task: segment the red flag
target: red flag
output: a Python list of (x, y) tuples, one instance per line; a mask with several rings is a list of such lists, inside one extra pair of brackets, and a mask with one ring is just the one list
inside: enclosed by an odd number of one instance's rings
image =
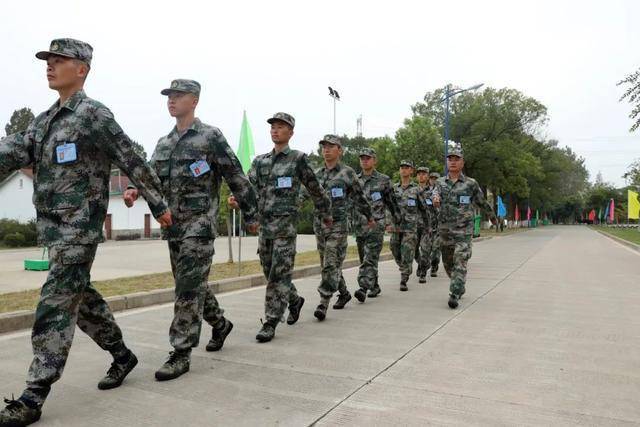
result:
[(609, 217), (610, 223), (613, 223), (614, 217), (614, 199), (610, 199)]
[(529, 206), (528, 205), (527, 212), (527, 221), (530, 221), (531, 217), (531, 210)]
[(588, 217), (590, 221), (594, 221), (596, 217), (596, 213), (594, 209), (593, 208), (590, 212)]
[(518, 205), (516, 203), (515, 210), (515, 221), (519, 221), (520, 219), (520, 214)]

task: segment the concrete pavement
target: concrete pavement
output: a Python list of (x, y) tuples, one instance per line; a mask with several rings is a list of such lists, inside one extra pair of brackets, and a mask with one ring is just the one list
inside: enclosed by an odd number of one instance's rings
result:
[[(170, 304), (117, 315), (127, 340), (142, 362), (121, 388), (105, 392), (97, 390), (96, 383), (109, 366), (109, 357), (79, 331), (63, 378), (54, 386), (40, 425), (99, 426), (320, 425), (623, 425), (640, 423), (640, 319), (639, 254), (583, 226), (545, 228), (475, 243), (467, 291), (457, 311), (446, 308), (448, 282), (443, 275), (421, 286), (412, 277), (407, 294), (397, 291), (399, 274), (393, 261), (381, 264), (382, 297), (360, 304), (353, 300), (344, 311), (329, 310), (327, 321), (319, 323), (311, 316), (317, 301), (317, 277), (295, 282), (307, 300), (300, 322), (293, 326), (279, 325), (275, 341), (258, 345), (254, 340), (262, 310), (264, 289), (253, 289), (219, 296), (235, 328), (221, 353), (206, 353), (203, 348), (209, 334), (206, 327), (200, 348), (194, 350), (191, 372), (176, 381), (157, 383), (152, 374), (163, 362), (169, 349), (167, 336), (172, 310)], [(20, 393), (31, 356), (28, 332), (0, 337), (0, 394)], [(354, 290), (356, 268), (344, 272), (350, 288)]]
[[(166, 240), (139, 240), (137, 241), (109, 241), (99, 246), (91, 274), (93, 280), (104, 280), (170, 271), (171, 269)], [(40, 288), (46, 279), (47, 272), (31, 271), (24, 271), (24, 259), (42, 259), (42, 249), (32, 249), (0, 250), (0, 293)], [(242, 260), (257, 260), (257, 236), (249, 236), (242, 239)], [(215, 240), (215, 247), (214, 264), (228, 261), (228, 240), (225, 236)], [(315, 235), (298, 235), (297, 248), (298, 252), (316, 250)], [(238, 253), (238, 241), (236, 237), (233, 241), (233, 256), (237, 261)]]

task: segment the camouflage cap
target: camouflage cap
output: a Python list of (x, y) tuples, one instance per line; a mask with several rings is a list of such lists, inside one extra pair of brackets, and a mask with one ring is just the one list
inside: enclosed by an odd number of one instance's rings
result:
[(43, 60), (47, 60), (52, 55), (56, 55), (69, 58), (77, 59), (84, 62), (90, 66), (92, 58), (92, 53), (93, 49), (92, 46), (85, 42), (79, 40), (68, 38), (61, 38), (52, 40), (48, 51), (40, 51), (35, 54), (36, 58)]
[(276, 121), (279, 121), (283, 122), (287, 124), (293, 128), (295, 127), (295, 118), (289, 114), (282, 112), (276, 112), (272, 117), (267, 120), (267, 123), (271, 124)]
[(401, 160), (400, 164), (401, 168), (403, 166), (407, 166), (413, 168), (414, 168), (414, 165), (412, 161), (408, 160), (404, 159), (406, 160)]
[(431, 178), (439, 178), (440, 176), (441, 175), (437, 172), (431, 172), (429, 176)]
[(374, 158), (376, 158), (376, 153), (374, 149), (372, 148), (368, 148), (368, 147), (360, 150), (359, 156), (368, 156)]
[(200, 84), (196, 80), (180, 79), (176, 79), (171, 82), (170, 88), (163, 89), (161, 92), (162, 95), (168, 95), (174, 92), (191, 93), (199, 97), (201, 88)]
[(455, 142), (456, 141), (448, 141), (448, 144), (447, 157), (452, 156), (456, 156), (462, 158), (463, 158), (463, 152), (462, 148), (460, 144)]
[(421, 166), (416, 169), (417, 174), (418, 173), (422, 172), (426, 173), (429, 173), (429, 168), (425, 166)]
[(329, 134), (325, 135), (323, 139), (319, 141), (320, 146), (321, 145), (325, 145), (323, 144), (327, 143), (339, 146), (341, 148), (342, 148), (342, 144), (340, 139), (338, 136)]

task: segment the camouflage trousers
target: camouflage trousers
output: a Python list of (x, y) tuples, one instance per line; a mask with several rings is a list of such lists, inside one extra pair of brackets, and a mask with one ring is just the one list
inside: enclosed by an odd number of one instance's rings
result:
[(43, 404), (53, 383), (62, 375), (73, 340), (76, 325), (103, 349), (110, 352), (116, 358), (126, 355), (127, 349), (124, 344), (122, 334), (106, 302), (90, 282), (90, 271), (98, 245), (62, 245), (49, 247), (50, 270), (42, 288), (32, 331), (32, 345), (34, 357), (28, 372), (27, 385), (23, 397), (39, 405)]
[(431, 265), (431, 252), (433, 244), (431, 230), (424, 228), (418, 228), (417, 239), (415, 251), (415, 259), (418, 264), (417, 273), (416, 271), (418, 277), (424, 277)]
[(435, 273), (438, 271), (440, 262), (441, 254), (439, 234), (438, 228), (432, 229), (432, 246), (430, 259), (431, 267), (431, 271)]
[(391, 237), (390, 244), (391, 251), (401, 273), (401, 281), (406, 283), (412, 273), (414, 254), (417, 242), (417, 233), (412, 231), (407, 232), (394, 232)]
[(317, 248), (319, 252), (322, 267), (321, 280), (318, 290), (322, 300), (328, 301), (337, 290), (341, 294), (348, 293), (345, 281), (342, 274), (342, 265), (346, 256), (347, 242), (347, 232), (321, 231), (316, 233)]
[(378, 267), (380, 255), (383, 246), (384, 234), (384, 228), (377, 228), (367, 231), (363, 236), (357, 236), (356, 239), (360, 263), (358, 278), (359, 287), (370, 290), (378, 285)]
[(465, 289), (467, 270), (467, 263), (472, 254), (472, 235), (457, 235), (446, 233), (440, 233), (441, 242), (442, 260), (447, 274), (450, 278), (450, 293), (459, 296), (465, 293)]
[(294, 266), (296, 251), (296, 237), (291, 237), (268, 239), (260, 235), (258, 252), (264, 275), (267, 280), (266, 294), (265, 299), (265, 316), (268, 321), (280, 321), (288, 305), (295, 304), (299, 297), (296, 289), (292, 281), (292, 270)]
[(214, 240), (209, 238), (190, 237), (180, 240), (172, 240), (168, 241), (172, 271), (175, 282), (175, 292), (174, 315), (169, 331), (170, 343), (176, 350), (185, 351), (198, 346), (202, 323), (202, 318), (213, 327), (222, 320), (224, 311), (220, 308), (217, 300), (208, 285), (208, 278), (214, 253)]

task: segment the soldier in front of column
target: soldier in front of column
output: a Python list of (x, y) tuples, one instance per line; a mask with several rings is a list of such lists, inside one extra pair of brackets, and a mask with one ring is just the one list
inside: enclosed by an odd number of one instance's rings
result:
[[(172, 81), (170, 87), (162, 90), (161, 94), (167, 96), (168, 113), (176, 119), (176, 125), (170, 133), (159, 140), (150, 162), (160, 179), (165, 199), (174, 214), (174, 225), (163, 232), (163, 239), (167, 239), (175, 285), (174, 317), (169, 330), (170, 344), (174, 349), (162, 367), (156, 371), (155, 378), (159, 381), (171, 380), (189, 372), (191, 349), (198, 346), (203, 318), (212, 328), (212, 336), (206, 347), (206, 351), (217, 351), (221, 349), (227, 336), (233, 328), (232, 322), (225, 318), (216, 298), (207, 284), (213, 256), (219, 205), (220, 186), (223, 178), (239, 201), (248, 231), (256, 232), (258, 227), (256, 195), (237, 158), (219, 129), (204, 123), (194, 116), (199, 101), (201, 86), (195, 80), (177, 79)], [(130, 188), (124, 194), (125, 203), (131, 207), (137, 198), (137, 189)]]
[(400, 164), (400, 182), (395, 184), (393, 188), (396, 200), (401, 212), (401, 219), (386, 230), (392, 233), (390, 244), (392, 253), (401, 273), (400, 291), (408, 291), (407, 283), (412, 271), (416, 248), (418, 223), (420, 219), (429, 225), (429, 220), (422, 194), (419, 186), (413, 182), (412, 178), (414, 169), (413, 163), (408, 160), (402, 160)]
[[(440, 259), (441, 255), (439, 239), (439, 223), (438, 219), (439, 209), (432, 205), (433, 209), (431, 210), (432, 216), (431, 226), (432, 232), (432, 244), (430, 262), (431, 269), (430, 274), (431, 277), (437, 277), (437, 272), (439, 268)], [(431, 172), (429, 176), (429, 191), (433, 199), (433, 191), (437, 181), (440, 176), (438, 172)]]
[(447, 273), (451, 280), (450, 285), (449, 307), (453, 309), (458, 307), (460, 298), (465, 292), (467, 268), (467, 263), (472, 254), (472, 241), (474, 222), (474, 208), (483, 210), (490, 216), (492, 223), (496, 224), (497, 220), (493, 209), (487, 201), (478, 183), (472, 178), (468, 177), (462, 172), (464, 165), (463, 151), (460, 145), (453, 143), (448, 150), (447, 163), (448, 174), (438, 179), (434, 192), (434, 204), (440, 208), (439, 219), (439, 230), (443, 264)]
[(313, 315), (320, 321), (325, 319), (330, 300), (335, 292), (339, 290), (339, 296), (333, 308), (342, 310), (352, 297), (347, 288), (342, 273), (342, 264), (346, 256), (348, 229), (348, 207), (351, 202), (358, 214), (364, 216), (369, 227), (373, 228), (375, 224), (372, 214), (371, 206), (365, 196), (355, 171), (348, 166), (341, 163), (342, 145), (340, 138), (334, 135), (326, 135), (320, 142), (325, 165), (316, 171), (316, 176), (331, 201), (331, 215), (334, 223), (330, 226), (321, 221), (321, 216), (316, 215), (314, 219), (314, 230), (322, 266), (322, 278), (318, 290), (320, 294), (320, 302)]
[(358, 276), (359, 289), (353, 293), (360, 302), (365, 302), (367, 294), (371, 298), (375, 298), (382, 292), (378, 282), (378, 269), (379, 259), (383, 244), (385, 228), (385, 212), (387, 208), (392, 216), (394, 222), (400, 222), (400, 211), (395, 198), (390, 178), (376, 170), (377, 159), (375, 150), (371, 148), (363, 148), (360, 153), (360, 165), (362, 170), (358, 175), (364, 192), (372, 207), (374, 219), (376, 223), (372, 229), (367, 226), (367, 218), (353, 211), (352, 217), (360, 261), (360, 266)]
[(431, 258), (432, 236), (432, 228), (431, 223), (434, 222), (433, 207), (433, 203), (431, 197), (431, 191), (429, 188), (429, 168), (422, 166), (417, 168), (416, 173), (417, 182), (423, 195), (422, 199), (428, 212), (429, 223), (425, 223), (421, 216), (419, 216), (418, 225), (417, 240), (418, 240), (415, 251), (415, 259), (418, 265), (416, 273), (419, 279), (419, 283), (426, 283), (426, 275), (430, 265)]
[[(290, 148), (289, 143), (294, 134), (295, 120), (293, 116), (279, 111), (266, 121), (271, 125), (270, 135), (274, 146), (272, 151), (255, 157), (248, 175), (250, 180), (257, 192), (260, 221), (259, 247), (258, 251), (260, 260), (267, 283), (265, 299), (265, 321), (255, 339), (262, 343), (270, 341), (274, 338), (276, 329), (288, 305), (289, 309), (287, 324), (292, 325), (297, 322), (305, 299), (297, 294), (297, 290), (292, 282), (292, 272), (295, 260), (298, 216), (298, 198), (302, 185), (312, 198), (317, 212), (325, 224), (331, 224), (330, 201), (318, 181), (305, 153)], [(233, 196), (228, 199), (231, 207), (237, 208), (237, 203)]]
[(75, 39), (64, 38), (53, 40), (48, 51), (37, 52), (36, 57), (47, 62), (46, 72), (49, 88), (58, 92), (59, 98), (48, 110), (37, 116), (24, 133), (10, 135), (0, 141), (0, 182), (18, 168), (33, 167), (34, 189), (33, 200), (37, 214), (36, 222), (39, 244), (49, 249), (50, 270), (41, 291), (32, 332), (32, 345), (34, 357), (29, 369), (26, 388), (18, 400), (5, 399), (7, 405), (0, 413), (0, 426), (27, 426), (40, 418), (41, 410), (54, 382), (62, 375), (72, 343), (76, 325), (103, 349), (111, 353), (114, 360), (106, 375), (97, 385), (102, 390), (118, 387), (138, 362), (136, 356), (124, 344), (122, 333), (104, 299), (90, 282), (90, 272), (98, 244), (104, 241), (103, 226), (107, 211), (111, 165), (115, 163), (140, 189), (154, 216), (163, 227), (171, 225), (171, 214), (162, 199), (158, 178), (135, 150), (133, 143), (123, 131), (108, 108), (85, 94), (83, 87), (91, 67), (93, 49), (89, 44)]

